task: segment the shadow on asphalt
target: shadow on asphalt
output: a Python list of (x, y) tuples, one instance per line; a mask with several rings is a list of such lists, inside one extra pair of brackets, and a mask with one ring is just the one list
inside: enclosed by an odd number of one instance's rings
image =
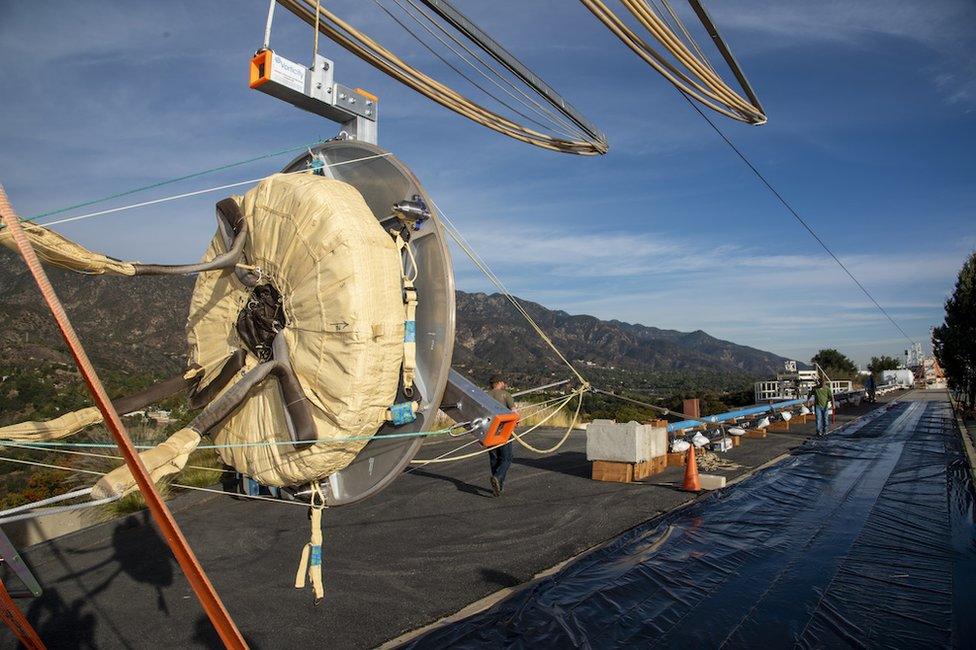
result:
[(458, 491), (483, 497), (493, 497), (491, 490), (486, 487), (475, 486), (460, 479), (453, 477), (417, 469), (413, 469), (410, 473), (417, 476), (446, 481), (454, 484)]
[(581, 478), (591, 479), (591, 467), (584, 453), (572, 451), (559, 453), (550, 456), (534, 458), (515, 458), (512, 463)]
[(512, 587), (521, 584), (521, 580), (515, 576), (507, 572), (487, 567), (482, 567), (480, 571), (482, 579), (489, 583), (496, 585), (503, 588)]
[[(84, 565), (85, 556), (102, 553), (105, 547), (96, 547), (84, 550), (71, 550), (57, 554), (63, 565), (71, 571), (54, 584), (74, 582), (82, 588), (83, 596), (67, 603), (55, 586), (47, 586), (40, 598), (32, 601), (27, 613), (28, 618), (44, 639), (57, 639), (57, 647), (74, 648), (95, 648), (96, 615), (91, 612), (83, 612), (93, 601), (94, 597), (110, 589), (117, 578), (125, 576), (134, 581), (151, 586), (156, 591), (156, 608), (167, 616), (170, 612), (164, 596), (164, 590), (173, 584), (175, 571), (173, 558), (168, 547), (152, 525), (147, 511), (132, 515), (117, 523), (111, 535), (112, 554), (108, 558), (77, 570), (72, 567), (80, 560)], [(98, 582), (92, 588), (82, 582), (87, 577)]]

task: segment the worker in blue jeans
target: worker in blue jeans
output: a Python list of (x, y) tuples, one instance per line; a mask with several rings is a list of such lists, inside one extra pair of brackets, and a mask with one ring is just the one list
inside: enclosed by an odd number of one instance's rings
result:
[[(493, 495), (497, 498), (501, 494), (507, 472), (512, 462), (513, 456), (512, 443), (508, 443), (490, 450), (489, 455), (491, 475), (490, 482)], [(514, 400), (507, 390), (507, 384), (503, 379), (494, 375), (490, 380), (490, 387), (487, 392), (491, 397), (510, 410), (515, 411), (515, 404)]]
[(816, 433), (821, 436), (827, 433), (829, 418), (829, 412), (832, 401), (832, 392), (830, 387), (821, 375), (818, 381), (817, 386), (812, 389), (808, 395), (808, 399), (813, 399), (815, 407), (816, 423)]

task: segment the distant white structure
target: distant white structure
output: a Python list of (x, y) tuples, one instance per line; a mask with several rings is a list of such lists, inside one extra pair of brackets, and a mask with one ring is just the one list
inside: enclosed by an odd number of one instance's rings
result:
[(912, 370), (904, 368), (895, 370), (882, 370), (879, 385), (895, 384), (900, 387), (909, 388), (913, 387), (915, 383), (915, 376)]
[[(818, 374), (816, 370), (797, 370), (797, 362), (792, 360), (785, 363), (785, 372), (778, 373), (775, 380), (760, 381), (754, 384), (754, 397), (757, 404), (802, 398), (809, 394), (810, 390), (817, 384)], [(849, 381), (830, 381), (831, 390), (835, 394), (849, 393), (853, 392), (853, 383)]]
[(161, 424), (165, 424), (174, 421), (169, 410), (157, 409), (147, 409), (144, 416), (149, 420)]

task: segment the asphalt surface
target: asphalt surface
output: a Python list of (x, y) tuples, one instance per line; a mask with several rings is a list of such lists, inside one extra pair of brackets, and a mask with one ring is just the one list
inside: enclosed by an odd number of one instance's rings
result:
[[(403, 476), (382, 493), (362, 504), (326, 511), (323, 554), (326, 601), (313, 607), (311, 591), (292, 587), (299, 556), (309, 536), (306, 509), (293, 505), (233, 499), (222, 495), (185, 495), (171, 502), (176, 517), (225, 604), (254, 649), (326, 645), (343, 648), (370, 648), (444, 617), (485, 596), (532, 579), (536, 574), (692, 499), (669, 483), (680, 482), (682, 471), (674, 467), (635, 485), (591, 481), (584, 434), (578, 431), (558, 453), (543, 457), (517, 447), (504, 494), (495, 500), (488, 490), (486, 456), (450, 464), (428, 465)], [(39, 599), (18, 601), (49, 647), (79, 648), (219, 647), (219, 643), (181, 572), (145, 512), (117, 521), (102, 524), (30, 548), (24, 554), (46, 592)], [(813, 428), (810, 423), (760, 439), (749, 439), (723, 456), (739, 467), (719, 472), (731, 478), (746, 473), (802, 444)], [(845, 407), (838, 415), (838, 425), (868, 412), (872, 406)], [(450, 449), (458, 441), (444, 441), (426, 446), (420, 456), (430, 458)], [(555, 443), (562, 431), (544, 430), (535, 437), (537, 446)], [(0, 644), (11, 646), (12, 636), (0, 630)]]
[(961, 437), (944, 391), (919, 392), (835, 434), (811, 442), (784, 461), (755, 474), (742, 484), (641, 525), (483, 612), (429, 632), (407, 646), (418, 649), (511, 647), (662, 648), (976, 647), (976, 527), (973, 523), (974, 492)]

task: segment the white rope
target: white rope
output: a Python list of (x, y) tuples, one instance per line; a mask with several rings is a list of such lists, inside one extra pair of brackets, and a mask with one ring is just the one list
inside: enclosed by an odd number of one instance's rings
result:
[[(513, 435), (518, 443), (527, 449), (539, 454), (548, 454), (553, 453), (562, 447), (568, 439), (571, 433), (575, 427), (579, 417), (583, 401), (583, 392), (578, 390), (579, 398), (576, 410), (573, 419), (560, 441), (553, 446), (547, 449), (538, 449), (522, 439), (527, 432), (520, 434), (513, 432)], [(561, 409), (568, 401), (559, 407)]]
[[(308, 507), (304, 503), (296, 501), (290, 501), (252, 495), (233, 493), (207, 488), (176, 483), (172, 483), (172, 487), (188, 490), (206, 492), (238, 498), (267, 501), (280, 504), (299, 505), (303, 507)], [(0, 456), (0, 461), (3, 461), (60, 470), (68, 472), (75, 472), (99, 476), (106, 476), (105, 472), (69, 467)], [(103, 505), (119, 497), (111, 497), (106, 500), (92, 501), (91, 505)], [(89, 507), (87, 503), (78, 506)], [(44, 514), (57, 514), (52, 512)]]
[[(508, 444), (512, 444), (512, 439), (505, 443), (458, 456), (448, 456), (479, 441), (473, 440), (432, 459), (412, 460), (411, 464), (422, 466), (429, 464), (452, 462), (475, 457)], [(529, 449), (536, 450), (519, 439), (541, 427), (553, 417), (575, 397), (579, 395), (582, 400), (583, 389), (579, 389), (567, 397), (548, 415), (538, 423), (520, 434), (513, 433), (514, 438)], [(551, 450), (554, 451), (563, 445), (576, 424), (575, 418), (560, 442)], [(411, 468), (404, 473), (408, 473), (417, 468)], [(538, 453), (552, 453), (547, 451), (542, 451)]]
[[(152, 205), (176, 200), (260, 182), (267, 176), (259, 178), (233, 183), (185, 193), (109, 209), (38, 224), (47, 227), (113, 213)], [(389, 156), (393, 153), (388, 152), (330, 164), (323, 167), (330, 168)], [(315, 170), (311, 168), (293, 171), (286, 174), (308, 173)], [(25, 227), (29, 228), (33, 224), (25, 223)]]
[[(43, 452), (48, 452), (112, 460), (125, 460), (120, 456), (88, 452), (76, 451), (55, 447), (39, 447), (32, 444), (13, 444), (8, 442), (4, 442), (4, 446), (6, 446)], [(212, 471), (220, 473), (237, 473), (236, 470), (193, 465), (184, 465), (184, 469), (192, 469), (206, 471)]]
[(0, 511), (0, 517), (4, 517), (27, 510), (31, 510), (43, 507), (55, 503), (72, 499), (78, 497), (91, 494), (91, 488), (84, 488), (75, 491), (34, 502), (11, 508), (6, 510)]
[(297, 505), (304, 508), (308, 508), (308, 504), (300, 501), (293, 501), (255, 495), (232, 493), (214, 489), (196, 486), (192, 486), (174, 483), (173, 486), (182, 489), (204, 492), (233, 497), (236, 498), (245, 498), (255, 500), (266, 501), (278, 504), (282, 504)]
[[(7, 517), (0, 518), (0, 526), (18, 521), (43, 517), (92, 508), (105, 505), (118, 499), (117, 495), (101, 499), (74, 504), (66, 506), (43, 508), (37, 510)], [(90, 493), (91, 489), (86, 490)]]
[(468, 243), (455, 225), (432, 199), (431, 203), (441, 218), (446, 227), (445, 229), (471, 261), (508, 300), (559, 358), (574, 374), (587, 389), (589, 384), (580, 373), (562, 353), (551, 339), (533, 319), (488, 265)]

